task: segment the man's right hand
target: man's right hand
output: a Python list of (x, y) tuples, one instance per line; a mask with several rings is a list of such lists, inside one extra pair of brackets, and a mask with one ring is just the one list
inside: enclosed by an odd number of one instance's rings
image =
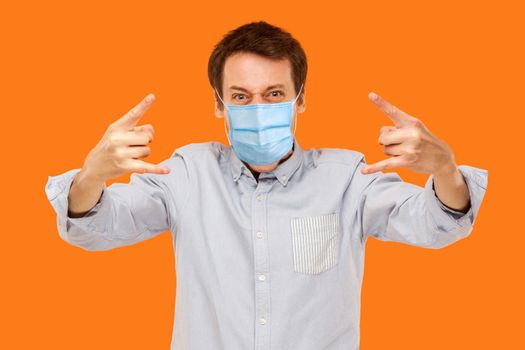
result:
[(109, 179), (116, 178), (127, 173), (132, 172), (167, 174), (170, 170), (168, 167), (149, 163), (137, 158), (147, 157), (151, 151), (148, 145), (153, 140), (154, 130), (151, 124), (136, 126), (137, 122), (151, 106), (156, 98), (153, 94), (149, 94), (138, 104), (118, 120), (110, 124), (104, 135), (97, 145), (91, 150), (85, 160), (82, 170), (84, 176), (92, 180), (103, 182)]

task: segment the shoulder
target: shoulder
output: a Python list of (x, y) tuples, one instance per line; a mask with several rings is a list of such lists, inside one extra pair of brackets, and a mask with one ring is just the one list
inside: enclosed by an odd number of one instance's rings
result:
[(313, 163), (317, 165), (320, 164), (340, 164), (347, 165), (353, 167), (357, 166), (362, 159), (364, 162), (364, 153), (355, 150), (340, 148), (332, 148), (324, 147), (324, 148), (311, 149), (311, 155)]
[(171, 163), (183, 163), (187, 166), (191, 164), (198, 168), (207, 168), (211, 166), (214, 167), (226, 161), (229, 155), (229, 148), (220, 142), (216, 141), (206, 141), (204, 142), (198, 142), (190, 143), (180, 146), (173, 151), (168, 159), (166, 159), (166, 162)]
[(205, 156), (209, 156), (214, 157), (218, 159), (226, 152), (226, 148), (224, 144), (216, 141), (207, 141), (203, 142), (198, 142), (186, 144), (175, 149), (172, 153), (170, 157), (171, 158), (177, 157), (177, 155), (181, 156), (185, 158), (192, 158)]
[(208, 141), (204, 142), (197, 142), (185, 144), (173, 150), (170, 156), (159, 163), (160, 164), (167, 166), (171, 169), (169, 176), (162, 174), (151, 174), (163, 179), (177, 179), (172, 182), (173, 186), (182, 186), (179, 184), (187, 184), (190, 178), (197, 176), (200, 172), (209, 173), (209, 169), (216, 168), (218, 163), (227, 155), (227, 148), (219, 142), (213, 141)]

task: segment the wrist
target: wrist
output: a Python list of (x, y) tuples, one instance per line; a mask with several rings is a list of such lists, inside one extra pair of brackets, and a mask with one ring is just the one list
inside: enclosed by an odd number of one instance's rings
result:
[(449, 178), (454, 176), (458, 174), (459, 172), (458, 166), (456, 165), (454, 161), (450, 161), (443, 165), (442, 165), (436, 169), (433, 173), (434, 177), (447, 177)]
[(77, 182), (83, 185), (93, 186), (94, 185), (101, 185), (105, 183), (105, 180), (97, 176), (85, 168), (82, 168), (78, 174), (77, 173), (76, 182)]

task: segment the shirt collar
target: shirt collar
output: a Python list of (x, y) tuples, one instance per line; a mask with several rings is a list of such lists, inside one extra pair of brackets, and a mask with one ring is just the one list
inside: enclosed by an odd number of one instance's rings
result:
[[(285, 161), (279, 164), (273, 171), (260, 173), (259, 179), (269, 177), (277, 177), (278, 181), (284, 186), (286, 186), (288, 181), (301, 164), (303, 160), (303, 150), (294, 135), (293, 140), (293, 151), (291, 156)], [(229, 152), (229, 159), (233, 180), (236, 181), (240, 178), (242, 174), (252, 175), (249, 168), (237, 157), (231, 146), (228, 148)]]

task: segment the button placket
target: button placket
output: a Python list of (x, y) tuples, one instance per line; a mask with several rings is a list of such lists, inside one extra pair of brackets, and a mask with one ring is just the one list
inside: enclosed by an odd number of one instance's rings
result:
[(268, 240), (267, 223), (266, 219), (267, 215), (267, 193), (274, 182), (264, 177), (260, 178), (252, 197), (252, 224), (253, 236), (255, 296), (255, 349), (270, 349), (269, 329), (270, 315), (270, 285)]

